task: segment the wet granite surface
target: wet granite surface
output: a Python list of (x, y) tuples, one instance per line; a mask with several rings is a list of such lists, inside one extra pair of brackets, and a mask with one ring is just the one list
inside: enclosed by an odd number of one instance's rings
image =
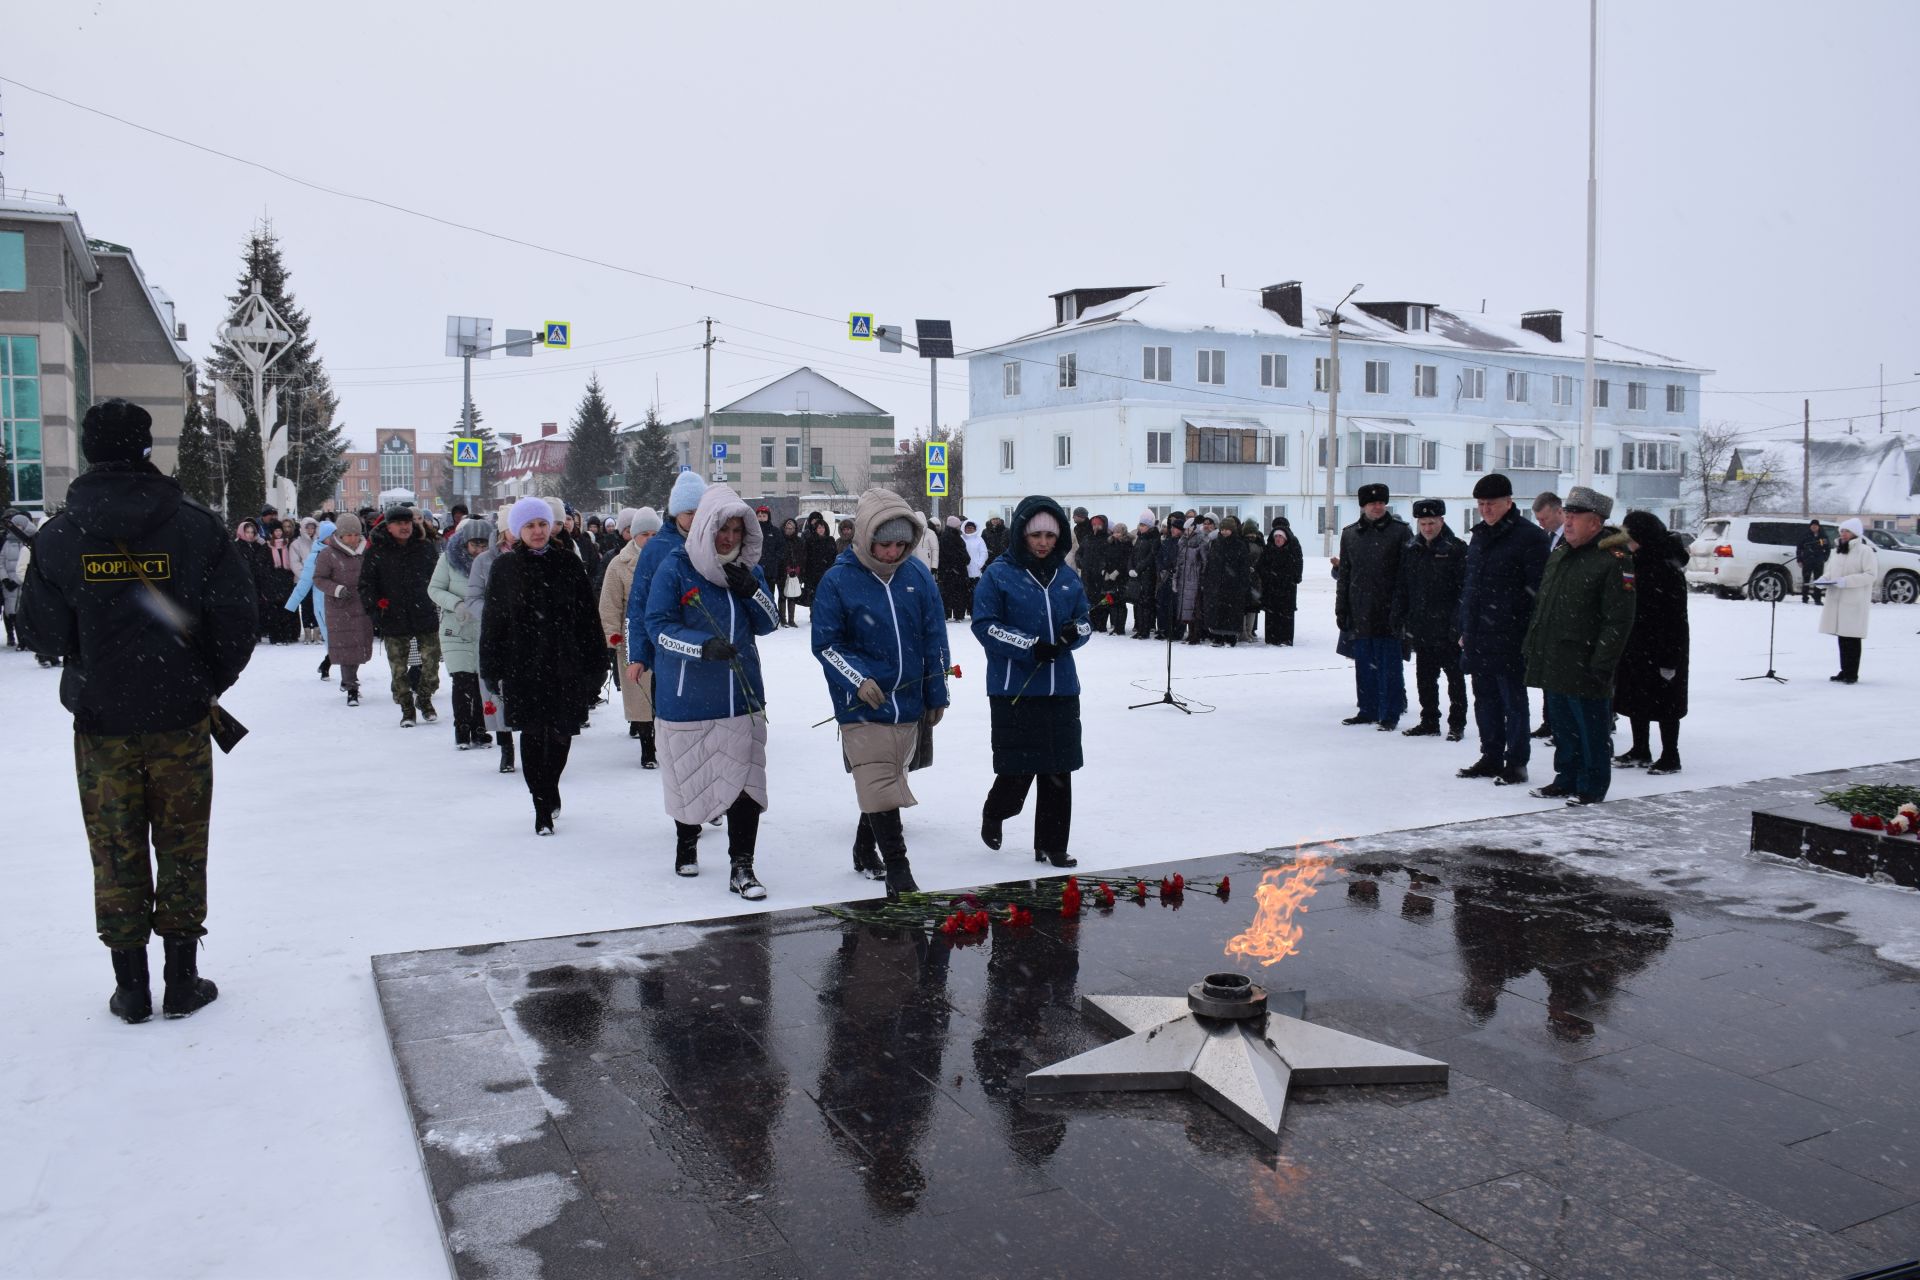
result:
[[(1295, 1088), (1275, 1155), (1188, 1092), (1027, 1097), (1023, 1074), (1108, 1041), (1079, 1010), (1085, 993), (1174, 995), (1223, 962), (1224, 941), (1250, 921), (1259, 870), (1288, 856), (1215, 858), (1143, 867), (1234, 878), (1235, 893), (1036, 919), (969, 945), (801, 912), (375, 957), (380, 999), (454, 1274), (461, 1276), (851, 1277), (1165, 1275), (1324, 1277), (1691, 1277), (1832, 1280), (1920, 1256), (1920, 975), (1884, 964), (1834, 930), (1796, 920), (1749, 918), (1672, 887), (1647, 888), (1578, 871), (1540, 846), (1589, 834), (1570, 818), (1534, 815), (1355, 841), (1330, 848), (1341, 871), (1309, 903), (1302, 951), (1258, 979), (1308, 991), (1308, 1019), (1449, 1061), (1448, 1085)], [(1610, 839), (1669, 839), (1672, 796), (1608, 806)], [(1732, 790), (1691, 796), (1695, 806), (1748, 804)]]

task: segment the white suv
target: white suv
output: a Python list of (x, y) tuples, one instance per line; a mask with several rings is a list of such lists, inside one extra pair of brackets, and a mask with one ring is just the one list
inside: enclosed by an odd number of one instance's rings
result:
[[(1710, 518), (1693, 541), (1685, 575), (1695, 590), (1712, 590), (1726, 596), (1746, 595), (1762, 602), (1776, 601), (1801, 589), (1801, 572), (1794, 553), (1808, 531), (1808, 523), (1789, 518), (1744, 515)], [(1875, 545), (1881, 576), (1874, 598), (1895, 603), (1913, 603), (1920, 598), (1920, 552), (1883, 530), (1869, 530), (1868, 537)], [(1822, 522), (1830, 538), (1837, 538), (1837, 522)]]

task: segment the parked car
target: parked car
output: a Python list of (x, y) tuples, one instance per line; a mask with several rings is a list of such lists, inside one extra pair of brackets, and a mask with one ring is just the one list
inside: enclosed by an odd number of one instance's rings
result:
[[(1743, 595), (1762, 602), (1776, 601), (1801, 590), (1801, 572), (1794, 553), (1807, 531), (1806, 522), (1775, 517), (1743, 515), (1708, 519), (1692, 544), (1686, 574), (1690, 587), (1731, 597)], [(1877, 549), (1881, 576), (1874, 593), (1875, 600), (1909, 604), (1920, 600), (1920, 547), (1905, 544), (1895, 535), (1879, 529), (1867, 533)], [(1837, 521), (1824, 522), (1831, 536), (1837, 537)]]

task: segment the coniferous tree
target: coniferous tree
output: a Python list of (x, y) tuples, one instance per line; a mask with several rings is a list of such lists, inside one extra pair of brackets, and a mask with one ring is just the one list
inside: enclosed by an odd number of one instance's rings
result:
[(677, 455), (668, 433), (655, 408), (649, 407), (641, 429), (634, 435), (628, 456), (626, 472), (628, 478), (627, 499), (632, 506), (651, 506), (665, 518), (665, 507), (679, 469)]
[(617, 434), (618, 420), (608, 404), (596, 374), (591, 377), (573, 418), (569, 448), (560, 486), (561, 497), (582, 511), (597, 511), (606, 499), (600, 484), (601, 478), (619, 470), (621, 461)]
[(220, 496), (220, 474), (212, 438), (207, 429), (207, 416), (198, 395), (189, 398), (179, 442), (175, 475), (187, 497), (218, 511)]
[[(916, 510), (924, 514), (931, 513), (931, 500), (926, 492), (925, 435), (917, 431), (910, 441), (899, 444), (892, 473), (888, 480), (889, 486)], [(932, 440), (948, 444), (948, 492), (942, 499), (942, 515), (957, 514), (963, 510), (962, 462), (964, 442), (961, 433), (942, 427), (937, 427)]]
[(230, 522), (257, 517), (266, 502), (266, 488), (264, 478), (264, 463), (258, 431), (250, 422), (232, 433), (231, 447), (227, 461), (227, 473), (225, 494), (227, 515)]
[[(245, 244), (234, 293), (229, 296), (230, 316), (250, 294), (252, 280), (259, 280), (262, 294), (283, 318), (294, 337), (292, 348), (275, 363), (267, 375), (270, 385), (279, 391), (281, 419), (286, 423), (288, 450), (278, 473), (295, 482), (301, 511), (318, 510), (331, 496), (346, 467), (344, 456), (349, 446), (334, 420), (338, 401), (310, 333), (310, 318), (298, 307), (289, 286), (290, 275), (270, 223), (251, 230)], [(230, 514), (235, 518), (258, 511), (259, 502), (244, 508), (232, 486), (237, 478), (262, 472), (263, 462), (257, 455), (262, 434), (276, 424), (253, 423), (250, 409), (247, 424), (213, 422), (216, 444), (228, 449)], [(206, 366), (211, 379), (228, 383), (245, 403), (252, 381), (231, 345), (218, 341)], [(240, 430), (251, 426), (254, 458), (241, 459)]]

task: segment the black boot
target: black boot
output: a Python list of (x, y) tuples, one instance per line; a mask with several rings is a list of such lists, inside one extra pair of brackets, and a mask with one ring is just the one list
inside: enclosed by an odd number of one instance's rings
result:
[(534, 829), (537, 836), (552, 836), (555, 830), (553, 810), (543, 797), (536, 797), (533, 802), (534, 806)]
[(854, 869), (857, 873), (875, 880), (885, 878), (886, 870), (876, 850), (876, 838), (872, 815), (863, 813), (860, 817), (852, 852)]
[(761, 809), (751, 798), (742, 792), (727, 812), (728, 849), (730, 864), (729, 889), (747, 900), (760, 900), (766, 898), (766, 891), (755, 875), (753, 864)]
[(318, 667), (318, 676), (324, 681), (331, 677), (331, 658), (329, 656), (322, 659)]
[(497, 732), (495, 736), (500, 749), (500, 760), (498, 768), (499, 773), (512, 773), (516, 771), (515, 758), (515, 750), (512, 734), (508, 732)]
[(214, 1001), (219, 993), (215, 984), (197, 975), (198, 938), (165, 938), (164, 942), (164, 976), (163, 1015), (167, 1019), (183, 1018)]
[(676, 823), (675, 874), (684, 877), (698, 876), (697, 846), (702, 828), (697, 824)]
[(984, 810), (982, 815), (981, 836), (983, 842), (990, 848), (996, 850), (1001, 848), (1003, 839), (1002, 820), (998, 818), (989, 816)]
[(1402, 732), (1404, 736), (1414, 737), (1423, 736), (1439, 736), (1441, 732), (1437, 721), (1429, 721), (1423, 718), (1414, 726)]
[(1035, 855), (1037, 862), (1046, 862), (1056, 868), (1069, 868), (1077, 865), (1077, 859), (1064, 852), (1052, 852), (1036, 850)]
[(629, 737), (633, 739), (637, 739), (641, 737), (641, 722), (629, 722)]
[(1650, 776), (1658, 776), (1675, 774), (1681, 771), (1681, 762), (1677, 750), (1669, 749), (1663, 751), (1662, 755), (1648, 767), (1647, 771)]
[(904, 893), (919, 892), (909, 865), (900, 811), (896, 809), (868, 815), (875, 842), (884, 861), (884, 876), (889, 899)]
[(132, 1025), (148, 1021), (153, 1013), (147, 949), (143, 946), (136, 949), (117, 949), (110, 952), (116, 985), (109, 1002), (109, 1011)]
[(642, 746), (641, 768), (651, 770), (658, 768), (656, 749), (655, 724), (653, 721), (639, 722), (639, 736)]

